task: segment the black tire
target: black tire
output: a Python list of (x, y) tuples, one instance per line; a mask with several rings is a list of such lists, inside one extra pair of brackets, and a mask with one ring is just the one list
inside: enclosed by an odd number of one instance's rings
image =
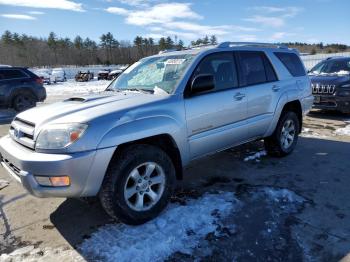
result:
[[(131, 145), (120, 152), (113, 158), (106, 173), (99, 195), (101, 203), (106, 212), (112, 217), (123, 222), (123, 223), (135, 225), (142, 224), (156, 217), (166, 206), (173, 191), (175, 180), (175, 168), (170, 158), (164, 151), (157, 147), (150, 145)], [(162, 194), (159, 194), (159, 200), (154, 201), (154, 205), (147, 210), (137, 211), (130, 207), (130, 203), (128, 204), (127, 200), (124, 196), (125, 188), (129, 182), (131, 172), (141, 165), (148, 162), (153, 162), (160, 166), (164, 172), (165, 182), (163, 187)], [(134, 194), (139, 197), (140, 192)], [(145, 193), (145, 198), (147, 193)]]
[[(271, 136), (264, 139), (265, 148), (269, 155), (273, 156), (282, 157), (287, 155), (291, 153), (294, 149), (297, 143), (300, 127), (300, 123), (298, 118), (295, 112), (289, 111), (285, 111), (287, 112), (283, 112), (280, 118), (276, 128), (274, 132)], [(293, 139), (288, 147), (284, 146), (283, 142), (281, 141), (283, 127), (287, 124), (287, 121), (291, 121), (293, 123), (295, 131), (293, 137)]]
[(37, 102), (36, 98), (31, 93), (25, 92), (21, 92), (13, 97), (12, 102), (12, 106), (17, 112), (21, 112), (36, 106), (36, 102)]

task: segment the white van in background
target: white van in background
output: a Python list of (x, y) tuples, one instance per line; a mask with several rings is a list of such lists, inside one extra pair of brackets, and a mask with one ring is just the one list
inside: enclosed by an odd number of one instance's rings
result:
[(65, 71), (61, 68), (55, 68), (52, 70), (52, 74), (55, 78), (57, 82), (63, 82), (67, 80)]

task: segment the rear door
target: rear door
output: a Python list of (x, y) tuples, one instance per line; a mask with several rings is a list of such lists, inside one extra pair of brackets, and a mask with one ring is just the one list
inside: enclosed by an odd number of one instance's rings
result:
[(240, 51), (236, 53), (240, 71), (240, 82), (242, 87), (245, 87), (247, 96), (247, 124), (250, 136), (252, 137), (260, 137), (264, 135), (270, 124), (274, 114), (275, 106), (277, 103), (280, 96), (281, 87), (278, 82), (277, 76), (267, 56), (261, 51)]
[[(185, 99), (185, 105), (187, 124), (188, 139), (190, 147), (191, 158), (196, 158), (241, 142), (247, 139), (247, 133), (244, 127), (246, 116), (247, 104), (245, 88), (238, 85), (237, 69), (234, 57), (233, 52), (222, 52), (211, 54), (204, 58), (199, 64), (193, 74), (190, 83), (194, 77), (200, 74), (213, 74), (215, 81), (215, 89), (191, 96), (189, 94)], [(191, 88), (189, 83), (187, 88)]]

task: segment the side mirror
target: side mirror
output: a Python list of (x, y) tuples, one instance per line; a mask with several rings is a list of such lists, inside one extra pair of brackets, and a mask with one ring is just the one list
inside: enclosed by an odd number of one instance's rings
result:
[(191, 94), (196, 94), (202, 92), (211, 90), (215, 88), (215, 85), (214, 76), (210, 74), (205, 75), (203, 74), (204, 75), (199, 75), (194, 78), (191, 85)]

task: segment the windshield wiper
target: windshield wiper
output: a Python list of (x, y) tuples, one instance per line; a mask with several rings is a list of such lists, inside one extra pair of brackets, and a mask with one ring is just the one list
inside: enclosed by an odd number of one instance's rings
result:
[(149, 94), (149, 93), (153, 94), (154, 92), (154, 91), (149, 89), (135, 88), (128, 88), (123, 90), (132, 91), (136, 91)]

